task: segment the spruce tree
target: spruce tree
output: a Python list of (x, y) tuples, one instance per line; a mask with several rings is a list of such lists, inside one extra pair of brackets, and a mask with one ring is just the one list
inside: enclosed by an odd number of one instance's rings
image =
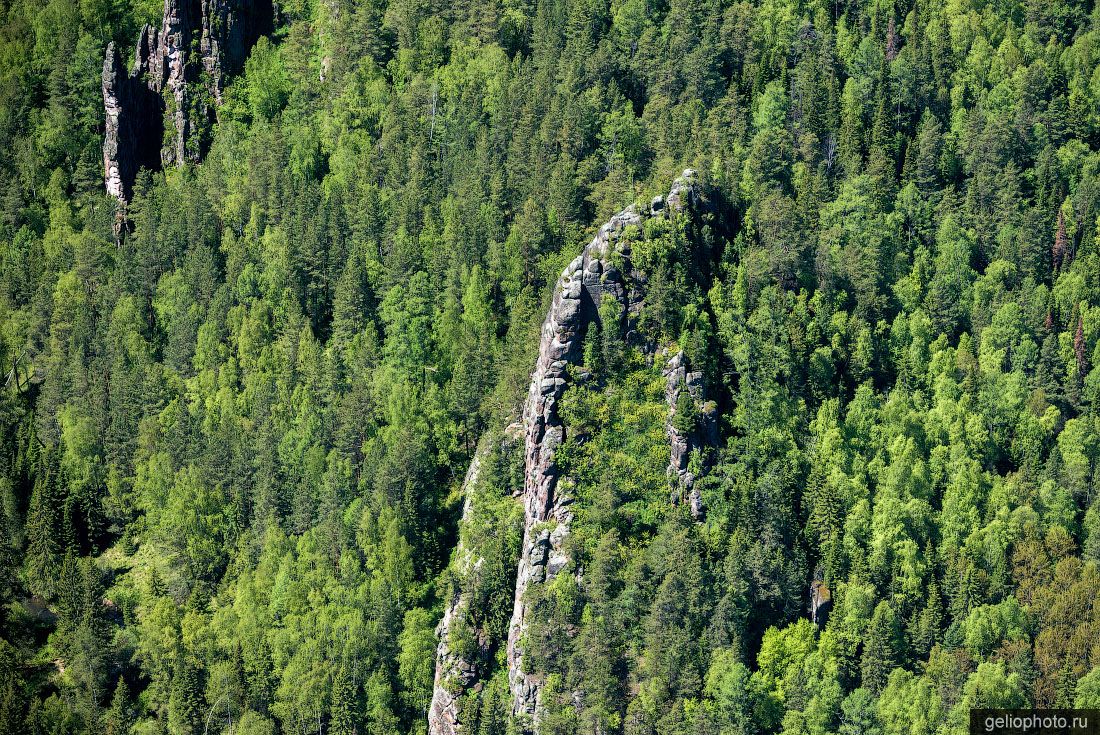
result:
[(59, 534), (58, 501), (54, 485), (56, 481), (55, 462), (50, 463), (40, 468), (36, 476), (27, 517), (25, 534), (28, 544), (24, 560), (28, 587), (32, 593), (47, 600), (55, 598), (61, 567), (61, 546)]
[(110, 707), (105, 714), (103, 723), (104, 735), (127, 735), (131, 722), (131, 706), (128, 687), (124, 678), (120, 676), (116, 684)]
[(864, 639), (864, 647), (861, 661), (862, 685), (875, 695), (879, 694), (885, 686), (890, 673), (900, 663), (899, 646), (899, 624), (893, 608), (888, 602), (882, 601), (876, 607)]
[(168, 727), (170, 735), (197, 735), (203, 731), (201, 722), (203, 706), (202, 701), (200, 675), (197, 664), (189, 654), (181, 652), (174, 669), (168, 704)]
[(357, 724), (359, 720), (356, 687), (350, 676), (347, 663), (345, 662), (340, 665), (332, 685), (331, 705), (329, 731), (332, 735), (354, 735), (357, 731)]
[(25, 680), (21, 673), (23, 663), (16, 648), (0, 637), (0, 732), (21, 735), (24, 731), (24, 718), (26, 710)]

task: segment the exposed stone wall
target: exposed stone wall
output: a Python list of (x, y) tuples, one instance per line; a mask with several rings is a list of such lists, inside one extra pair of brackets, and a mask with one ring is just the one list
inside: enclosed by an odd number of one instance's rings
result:
[[(438, 638), (433, 693), (428, 715), (429, 735), (459, 735), (463, 732), (458, 698), (477, 681), (478, 675), (475, 663), (466, 660), (450, 649), (450, 634), (466, 615), (469, 601), (462, 589), (458, 589), (448, 602), (441, 620), (436, 630)], [(471, 462), (463, 484), (464, 503), (461, 526), (469, 520), (472, 506), (472, 489), (478, 480), (484, 451), (479, 449)], [(482, 561), (473, 557), (460, 541), (455, 553), (454, 569), (463, 576)]]
[[(451, 648), (451, 633), (464, 623), (469, 607), (469, 590), (460, 586), (448, 601), (442, 618), (436, 630), (438, 640), (433, 690), (428, 716), (429, 735), (460, 735), (464, 733), (461, 697), (478, 684), (485, 672), (481, 670), (481, 662), (467, 660)], [(475, 492), (486, 456), (492, 446), (483, 440), (475, 454), (463, 482), (463, 511), (460, 523), (460, 540), (453, 557), (452, 568), (462, 580), (481, 566), (483, 559), (475, 556), (466, 546), (461, 530), (467, 527), (472, 517)], [(522, 436), (522, 426), (517, 423), (509, 426), (505, 431), (501, 446), (504, 452), (512, 451)], [(479, 631), (479, 641), (483, 654), (487, 652), (487, 637)]]
[(529, 625), (527, 591), (551, 581), (570, 563), (565, 545), (573, 515), (573, 498), (560, 481), (554, 453), (565, 437), (566, 428), (558, 412), (558, 403), (569, 381), (568, 365), (579, 363), (583, 338), (589, 324), (598, 317), (603, 299), (615, 299), (626, 333), (630, 334), (633, 325), (629, 323), (638, 312), (643, 296), (628, 285), (644, 280), (624, 277), (631, 270), (630, 247), (619, 239), (625, 227), (643, 224), (647, 218), (669, 216), (697, 198), (693, 171), (688, 170), (677, 180), (667, 198), (658, 198), (644, 211), (630, 206), (604, 224), (582, 253), (567, 266), (555, 286), (552, 302), (542, 328), (539, 351), (524, 409), (525, 443), (525, 529), (517, 573), (513, 613), (509, 629), (507, 654), (509, 681), (513, 697), (513, 713), (527, 726), (534, 727), (538, 716), (541, 677), (525, 668), (523, 644)]
[(105, 185), (108, 193), (122, 201), (128, 201), (132, 194), (132, 186), (140, 168), (154, 169), (160, 166), (160, 138), (162, 127), (162, 103), (156, 93), (143, 83), (127, 74), (115, 45), (111, 43), (107, 48), (102, 77), (102, 87), (105, 109), (104, 169)]

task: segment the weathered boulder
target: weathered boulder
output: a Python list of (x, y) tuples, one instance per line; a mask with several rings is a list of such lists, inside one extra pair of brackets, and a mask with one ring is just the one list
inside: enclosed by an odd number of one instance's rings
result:
[(573, 500), (567, 483), (561, 483), (554, 453), (565, 437), (566, 427), (558, 412), (558, 403), (570, 381), (569, 366), (580, 362), (582, 342), (589, 324), (612, 311), (599, 308), (605, 299), (614, 299), (624, 334), (631, 335), (643, 299), (639, 287), (645, 277), (632, 271), (630, 245), (619, 241), (625, 228), (643, 224), (647, 218), (671, 216), (698, 199), (694, 170), (687, 170), (676, 181), (667, 197), (655, 199), (647, 209), (627, 208), (605, 223), (580, 255), (565, 268), (555, 287), (551, 305), (542, 327), (539, 351), (523, 413), (525, 432), (525, 484), (523, 492), (525, 527), (516, 579), (513, 613), (509, 629), (507, 656), (509, 681), (513, 697), (513, 713), (524, 727), (536, 727), (542, 681), (538, 674), (527, 670), (524, 663), (524, 639), (529, 627), (528, 591), (536, 585), (547, 584), (571, 567), (567, 547)]
[[(254, 42), (273, 29), (272, 0), (165, 0), (161, 29), (144, 26), (140, 32), (131, 69), (127, 74), (113, 42), (107, 47), (103, 76), (103, 92), (106, 116), (104, 147), (104, 174), (107, 191), (125, 203), (130, 199), (138, 170), (200, 160), (209, 142), (199, 133), (207, 130), (215, 112), (205, 99), (220, 103), (226, 76), (240, 71)], [(166, 115), (173, 129), (171, 136), (165, 136)]]

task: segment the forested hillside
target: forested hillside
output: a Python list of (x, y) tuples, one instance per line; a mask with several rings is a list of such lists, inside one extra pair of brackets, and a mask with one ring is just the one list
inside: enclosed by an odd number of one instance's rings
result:
[(0, 732), (15, 735), (522, 735), (920, 735), (965, 733), (970, 706), (1100, 706), (1100, 5), (1082, 0), (165, 0), (0, 0)]

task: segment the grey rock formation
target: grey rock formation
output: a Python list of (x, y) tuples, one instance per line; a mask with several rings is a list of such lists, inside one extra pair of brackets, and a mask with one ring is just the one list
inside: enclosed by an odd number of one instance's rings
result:
[[(438, 637), (433, 692), (428, 714), (428, 735), (461, 735), (464, 731), (463, 724), (461, 698), (483, 675), (478, 661), (469, 661), (452, 649), (450, 635), (464, 621), (469, 609), (468, 591), (459, 587), (448, 602), (436, 631)], [(476, 557), (465, 545), (461, 531), (471, 519), (475, 490), (489, 445), (483, 441), (476, 452), (463, 481), (464, 506), (460, 525), (460, 539), (452, 560), (452, 569), (463, 579), (482, 565), (483, 559)], [(522, 426), (513, 423), (506, 429), (502, 444), (505, 451), (518, 442), (522, 432)], [(483, 648), (487, 644), (483, 635), (478, 639)]]
[[(125, 203), (129, 200), (138, 170), (200, 160), (207, 143), (198, 133), (213, 119), (213, 108), (201, 101), (207, 95), (220, 103), (226, 76), (240, 70), (253, 44), (273, 28), (273, 7), (270, 0), (165, 0), (161, 29), (144, 26), (140, 32), (131, 69), (127, 74), (113, 42), (107, 48), (103, 76), (103, 92), (106, 116), (104, 148), (104, 179), (107, 191)], [(173, 128), (170, 142), (165, 142), (164, 128), (166, 112)], [(198, 48), (197, 59), (191, 52)]]
[(523, 413), (525, 432), (525, 527), (517, 573), (513, 613), (510, 623), (507, 652), (509, 681), (513, 697), (513, 711), (523, 727), (536, 727), (542, 678), (525, 668), (523, 645), (529, 626), (528, 592), (534, 587), (549, 583), (556, 575), (568, 569), (570, 562), (566, 541), (573, 516), (573, 498), (566, 483), (561, 483), (554, 453), (565, 437), (566, 428), (558, 412), (558, 403), (570, 380), (568, 366), (579, 362), (582, 342), (588, 325), (599, 318), (601, 302), (612, 298), (617, 304), (624, 334), (630, 335), (641, 304), (641, 293), (629, 284), (641, 283), (642, 278), (626, 278), (632, 271), (630, 245), (619, 241), (624, 228), (643, 224), (646, 218), (669, 216), (697, 199), (694, 170), (686, 170), (663, 200), (656, 200), (645, 210), (629, 207), (610, 219), (585, 248), (564, 270), (555, 287), (552, 302), (542, 327), (539, 351)]
[(818, 569), (810, 587), (810, 611), (811, 621), (821, 629), (825, 628), (832, 606), (831, 592), (824, 580), (822, 570)]
[[(697, 520), (702, 520), (705, 511), (701, 495), (695, 485), (696, 477), (689, 467), (689, 461), (693, 450), (716, 446), (718, 429), (714, 405), (706, 401), (703, 373), (690, 371), (685, 355), (680, 351), (670, 358), (663, 371), (666, 378), (666, 400), (670, 409), (666, 429), (669, 438), (671, 453), (668, 472), (673, 502), (688, 502), (692, 516)], [(676, 413), (681, 394), (685, 389), (698, 410), (698, 420), (694, 429), (685, 433), (677, 428)]]
[[(459, 735), (462, 731), (458, 699), (461, 694), (477, 680), (476, 666), (453, 651), (450, 645), (450, 634), (468, 612), (468, 600), (459, 589), (449, 601), (436, 631), (438, 639), (433, 694), (428, 713), (429, 735)], [(471, 506), (471, 490), (479, 476), (483, 453), (480, 448), (471, 462), (463, 484), (463, 490), (465, 498), (462, 519), (463, 523), (469, 519)], [(461, 574), (466, 573), (482, 561), (473, 557), (460, 541), (455, 553), (454, 567)]]

